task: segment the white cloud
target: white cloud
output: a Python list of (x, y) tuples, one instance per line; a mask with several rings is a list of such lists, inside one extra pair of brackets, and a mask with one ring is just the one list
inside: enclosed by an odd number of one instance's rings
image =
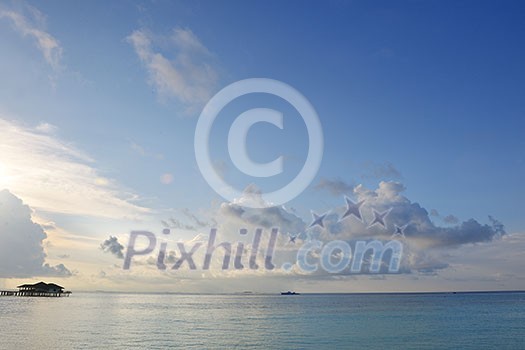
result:
[[(155, 89), (160, 97), (175, 98), (183, 105), (187, 113), (194, 112), (200, 108), (209, 100), (217, 82), (217, 74), (211, 63), (212, 56), (208, 50), (189, 29), (175, 28), (170, 37), (155, 40), (155, 36), (143, 29), (137, 30), (127, 37), (127, 41), (132, 45), (136, 53), (148, 72), (149, 82)], [(169, 58), (159, 51), (156, 45), (158, 41), (167, 42), (169, 47), (173, 48), (173, 57)]]
[(56, 132), (58, 128), (54, 125), (46, 122), (41, 122), (40, 124), (36, 126), (35, 130), (43, 133), (47, 133), (50, 134)]
[(94, 166), (94, 161), (88, 156), (71, 145), (52, 135), (41, 133), (5, 120), (0, 119), (0, 188), (7, 188), (21, 198), (33, 208), (53, 212), (115, 218), (134, 218), (150, 211), (132, 202), (137, 196), (123, 189), (114, 182), (101, 176)]
[(40, 50), (46, 61), (55, 71), (59, 71), (61, 68), (61, 64), (63, 49), (58, 40), (45, 30), (45, 17), (40, 11), (33, 7), (26, 5), (25, 7), (27, 14), (27, 16), (19, 12), (0, 8), (0, 18), (5, 18), (10, 20), (15, 30), (22, 36), (31, 38), (35, 43), (38, 49)]
[(48, 237), (41, 226), (32, 221), (31, 216), (31, 210), (28, 206), (23, 204), (21, 200), (5, 189), (0, 192), (0, 277), (6, 278), (15, 277), (50, 276), (61, 276), (66, 277), (72, 274), (63, 264), (52, 266), (45, 262), (46, 255), (42, 245), (43, 240)]

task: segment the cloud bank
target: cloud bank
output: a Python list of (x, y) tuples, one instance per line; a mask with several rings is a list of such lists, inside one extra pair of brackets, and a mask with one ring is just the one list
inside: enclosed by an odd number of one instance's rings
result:
[[(296, 235), (299, 244), (309, 239), (317, 239), (326, 243), (333, 240), (353, 241), (378, 239), (386, 241), (394, 237), (403, 241), (405, 252), (402, 267), (402, 272), (434, 273), (449, 266), (447, 259), (448, 254), (459, 247), (486, 242), (490, 242), (505, 235), (504, 227), (500, 222), (489, 216), (487, 224), (483, 224), (474, 219), (469, 219), (460, 223), (457, 218), (447, 220), (446, 226), (440, 226), (433, 222), (428, 211), (417, 202), (413, 202), (402, 194), (406, 188), (400, 182), (390, 181), (381, 181), (376, 189), (370, 190), (361, 185), (353, 187), (353, 199), (356, 203), (363, 201), (360, 211), (362, 216), (361, 220), (352, 215), (343, 218), (347, 206), (341, 205), (330, 210), (323, 221), (325, 227), (310, 227), (311, 221), (307, 221), (285, 207), (275, 207), (259, 209), (246, 208), (239, 204), (242, 200), (237, 203), (224, 203), (220, 206), (219, 215), (216, 219), (227, 239), (235, 239), (241, 226), (253, 231), (258, 227), (268, 230), (274, 227), (279, 227), (282, 237), (279, 244), (291, 250), (289, 238)], [(351, 186), (338, 180), (335, 187), (345, 189)], [(377, 219), (380, 213), (384, 214), (383, 226)]]

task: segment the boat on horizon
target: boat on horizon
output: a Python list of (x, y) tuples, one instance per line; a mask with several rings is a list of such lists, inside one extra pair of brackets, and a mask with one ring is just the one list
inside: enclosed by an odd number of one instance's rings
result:
[(288, 291), (286, 292), (281, 292), (281, 295), (300, 295), (300, 293), (297, 293), (293, 291)]

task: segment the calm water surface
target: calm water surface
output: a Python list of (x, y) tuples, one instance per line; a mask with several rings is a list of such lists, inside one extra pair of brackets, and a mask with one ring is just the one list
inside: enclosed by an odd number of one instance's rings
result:
[(305, 295), (295, 296), (243, 295), (176, 295), (77, 293), (68, 298), (30, 298), (0, 297), (0, 349), (155, 349), (178, 348), (193, 349), (228, 348), (269, 349), (450, 349), (525, 349), (525, 293), (462, 294), (358, 295)]

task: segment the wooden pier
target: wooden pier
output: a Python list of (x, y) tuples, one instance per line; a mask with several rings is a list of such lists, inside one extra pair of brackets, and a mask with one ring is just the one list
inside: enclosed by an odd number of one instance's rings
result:
[(0, 296), (5, 296), (26, 297), (69, 297), (71, 293), (70, 291), (53, 293), (55, 292), (47, 292), (27, 291), (0, 291)]
[(0, 291), (0, 296), (30, 297), (69, 297), (71, 293), (70, 291), (64, 291), (64, 288), (60, 286), (53, 283), (48, 283), (40, 282), (35, 284), (26, 284), (18, 286), (18, 291)]

